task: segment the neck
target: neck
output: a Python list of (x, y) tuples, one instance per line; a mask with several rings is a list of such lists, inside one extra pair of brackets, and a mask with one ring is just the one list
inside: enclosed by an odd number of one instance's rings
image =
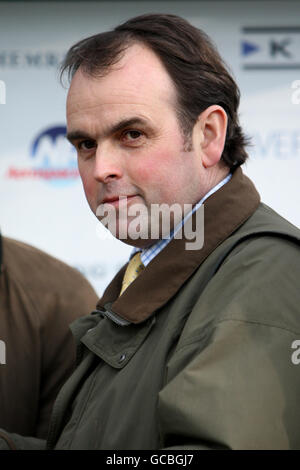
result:
[(226, 165), (222, 163), (218, 163), (220, 164), (213, 166), (215, 167), (207, 168), (205, 169), (204, 178), (203, 190), (202, 191), (201, 199), (213, 188), (225, 178), (230, 172), (230, 168)]

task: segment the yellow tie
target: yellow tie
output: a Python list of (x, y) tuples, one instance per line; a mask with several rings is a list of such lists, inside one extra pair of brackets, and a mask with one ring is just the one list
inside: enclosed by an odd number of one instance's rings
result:
[(138, 276), (144, 268), (144, 266), (141, 260), (141, 252), (137, 252), (131, 259), (126, 269), (122, 283), (122, 286), (120, 294), (121, 295), (127, 288)]

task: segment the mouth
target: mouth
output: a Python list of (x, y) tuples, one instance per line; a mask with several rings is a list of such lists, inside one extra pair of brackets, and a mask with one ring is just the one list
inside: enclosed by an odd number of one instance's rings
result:
[(102, 204), (108, 204), (112, 205), (116, 207), (121, 203), (126, 205), (127, 203), (137, 196), (137, 195), (130, 195), (125, 196), (121, 195), (119, 196), (114, 196), (108, 197), (103, 199)]

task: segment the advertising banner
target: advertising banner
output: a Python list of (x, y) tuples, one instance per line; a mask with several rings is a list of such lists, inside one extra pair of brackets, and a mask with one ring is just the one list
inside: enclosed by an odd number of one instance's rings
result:
[(2, 234), (34, 245), (78, 268), (90, 281), (100, 295), (119, 267), (127, 261), (131, 248), (107, 234), (90, 210), (86, 201), (77, 168), (76, 153), (66, 139), (65, 103), (67, 91), (59, 82), (58, 67), (68, 48), (80, 39), (111, 28), (130, 17), (149, 12), (162, 12), (181, 15), (208, 33), (231, 69), (241, 90), (241, 121), (246, 134), (252, 138), (252, 145), (248, 148), (250, 157), (244, 171), (253, 179), (264, 201), (296, 225), (300, 226), (299, 202), (300, 144), (300, 3), (291, 1), (281, 2), (191, 2), (134, 2), (87, 2), (0, 2), (0, 120), (1, 124), (0, 187), (0, 225)]

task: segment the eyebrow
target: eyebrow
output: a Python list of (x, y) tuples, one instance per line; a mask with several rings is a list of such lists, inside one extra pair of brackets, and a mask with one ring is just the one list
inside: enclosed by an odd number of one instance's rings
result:
[[(141, 125), (145, 126), (149, 123), (144, 119), (139, 117), (133, 117), (128, 119), (124, 119), (111, 126), (106, 129), (102, 135), (104, 137), (111, 135), (127, 127), (135, 125)], [(80, 139), (84, 139), (95, 140), (95, 139), (85, 132), (80, 130), (76, 130), (67, 133), (66, 137), (71, 144), (75, 141)]]

